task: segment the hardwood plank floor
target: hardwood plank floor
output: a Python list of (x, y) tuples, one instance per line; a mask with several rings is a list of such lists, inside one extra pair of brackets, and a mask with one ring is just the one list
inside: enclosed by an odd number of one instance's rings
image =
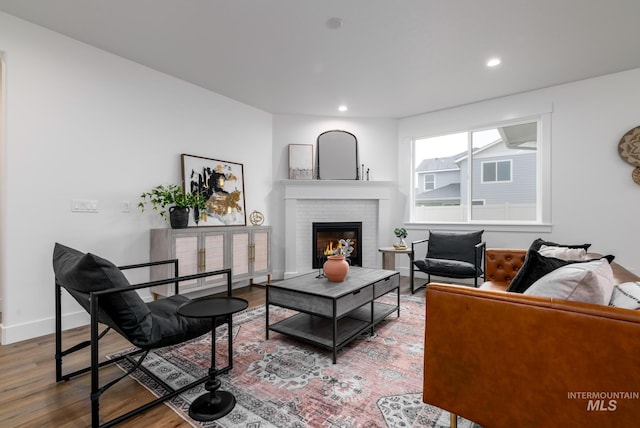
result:
[[(90, 376), (86, 374), (65, 382), (55, 383), (55, 335), (53, 334), (13, 344), (0, 346), (0, 427), (87, 427), (91, 426), (90, 395)], [(109, 420), (152, 399), (152, 395), (128, 376), (106, 392), (101, 399), (101, 416)], [(166, 405), (161, 404), (119, 425), (123, 427), (167, 428), (190, 426)], [(265, 304), (265, 288), (259, 284), (234, 290), (234, 295), (249, 300), (249, 308)], [(111, 331), (101, 341), (100, 350), (102, 355), (128, 348), (130, 344), (118, 334)], [(63, 335), (63, 348), (90, 338), (88, 326), (65, 331)], [(64, 370), (76, 369), (88, 364), (89, 352), (80, 352), (78, 357), (73, 355), (64, 358)], [(117, 367), (110, 366), (100, 370), (101, 379), (111, 379), (122, 373)], [(401, 277), (401, 294), (410, 294), (408, 278)], [(424, 288), (415, 294), (424, 296)]]

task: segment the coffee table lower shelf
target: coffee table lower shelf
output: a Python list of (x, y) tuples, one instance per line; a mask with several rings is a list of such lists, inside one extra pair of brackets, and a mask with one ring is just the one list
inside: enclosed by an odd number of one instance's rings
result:
[(298, 313), (278, 322), (268, 326), (269, 330), (297, 338), (330, 350), (337, 351), (366, 330), (373, 329), (374, 325), (398, 309), (397, 306), (379, 302), (373, 302), (373, 324), (371, 320), (371, 304), (369, 303), (358, 308), (336, 321), (336, 339), (334, 344), (333, 336), (334, 321), (330, 318), (304, 313)]

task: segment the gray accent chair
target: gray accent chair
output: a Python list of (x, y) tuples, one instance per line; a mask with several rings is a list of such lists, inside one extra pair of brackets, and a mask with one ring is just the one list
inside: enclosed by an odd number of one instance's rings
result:
[[(414, 257), (410, 280), (412, 293), (428, 284), (431, 280), (431, 275), (442, 277), (462, 279), (474, 278), (474, 287), (478, 287), (478, 277), (484, 278), (484, 266), (486, 243), (482, 240), (484, 230), (467, 232), (447, 231), (430, 231), (427, 239), (413, 241), (411, 245)], [(427, 274), (427, 282), (416, 289), (413, 283), (414, 272), (421, 272)], [(424, 258), (417, 258), (417, 251), (426, 245), (427, 249)]]
[[(53, 268), (55, 275), (56, 333), (56, 381), (61, 382), (89, 372), (91, 377), (91, 392), (90, 396), (92, 428), (113, 426), (204, 382), (210, 378), (208, 374), (178, 389), (174, 389), (145, 368), (142, 363), (151, 350), (167, 346), (180, 344), (212, 331), (212, 320), (184, 317), (177, 313), (177, 308), (191, 299), (179, 294), (179, 282), (217, 275), (226, 275), (226, 292), (231, 296), (231, 269), (226, 269), (179, 277), (178, 272), (178, 260), (176, 259), (116, 267), (111, 261), (90, 253), (86, 254), (56, 242), (53, 253)], [(141, 370), (165, 388), (168, 393), (137, 408), (102, 423), (100, 416), (100, 397), (112, 386), (136, 370)], [(90, 315), (90, 339), (62, 350), (62, 289), (66, 290)], [(174, 264), (174, 277), (132, 286), (121, 271), (126, 269), (145, 268), (162, 264)], [(137, 349), (116, 358), (100, 362), (99, 342), (111, 328), (126, 339)], [(63, 375), (63, 357), (81, 350), (90, 347), (90, 365)], [(175, 284), (175, 295), (145, 303), (136, 291), (164, 284)], [(129, 371), (105, 384), (100, 383), (99, 369), (126, 359), (131, 367)], [(215, 327), (225, 324), (231, 329), (231, 317), (216, 317)], [(218, 373), (226, 373), (232, 368), (232, 362), (230, 354), (228, 365)]]

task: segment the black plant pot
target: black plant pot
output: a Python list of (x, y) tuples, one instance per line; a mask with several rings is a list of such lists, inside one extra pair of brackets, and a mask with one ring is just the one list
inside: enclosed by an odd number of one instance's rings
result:
[(178, 229), (187, 228), (189, 220), (189, 212), (190, 212), (189, 208), (185, 208), (173, 206), (169, 208), (170, 222), (172, 229)]

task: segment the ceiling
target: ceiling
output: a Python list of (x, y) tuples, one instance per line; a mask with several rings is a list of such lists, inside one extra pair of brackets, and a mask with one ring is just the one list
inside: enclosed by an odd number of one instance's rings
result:
[[(317, 0), (54, 0), (0, 0), (0, 10), (115, 54), (274, 114), (291, 114), (398, 118), (640, 67), (640, 1), (636, 0)], [(328, 28), (327, 19), (339, 16), (344, 22), (340, 29)], [(499, 56), (503, 62), (495, 68), (485, 67), (488, 58)], [(350, 108), (342, 114), (336, 109), (342, 103)]]

